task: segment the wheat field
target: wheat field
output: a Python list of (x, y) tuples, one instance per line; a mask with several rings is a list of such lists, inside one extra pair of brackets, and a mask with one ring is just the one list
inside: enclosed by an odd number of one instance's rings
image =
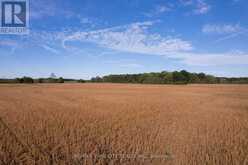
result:
[(80, 164), (92, 165), (97, 164), (108, 165), (128, 164), (139, 165), (155, 165), (159, 164), (184, 165), (190, 164), (201, 165), (205, 164), (242, 165), (248, 164), (248, 85), (190, 85), (180, 86), (109, 84), (44, 84), (40, 85), (0, 85), (0, 165), (23, 164), (59, 164), (63, 165)]

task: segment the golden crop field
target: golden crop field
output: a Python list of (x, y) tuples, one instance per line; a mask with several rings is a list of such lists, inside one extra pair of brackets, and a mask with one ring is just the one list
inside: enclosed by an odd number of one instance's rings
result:
[(109, 164), (116, 165), (120, 164), (147, 165), (165, 164), (178, 165), (186, 165), (190, 164), (201, 165), (205, 164), (242, 165), (248, 164), (248, 85), (191, 85), (179, 86), (103, 84), (45, 84), (41, 85), (0, 85), (0, 114), (1, 118), (0, 129), (0, 165), (19, 164), (85, 164), (89, 165), (100, 164)]

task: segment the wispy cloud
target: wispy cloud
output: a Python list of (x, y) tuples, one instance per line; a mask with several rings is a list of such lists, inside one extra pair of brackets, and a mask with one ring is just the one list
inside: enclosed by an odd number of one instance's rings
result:
[(77, 32), (69, 36), (64, 39), (64, 47), (71, 42), (69, 41), (74, 41), (89, 42), (94, 43), (98, 46), (115, 50), (134, 53), (147, 54), (154, 54), (161, 55), (165, 54), (169, 52), (188, 51), (193, 49), (191, 43), (188, 41), (183, 40), (179, 38), (167, 36), (168, 37), (163, 37), (158, 34), (151, 34), (147, 32), (147, 29), (155, 23), (148, 21), (146, 22), (142, 22), (134, 23), (127, 25), (98, 30), (97, 31), (83, 32)]
[(41, 47), (50, 52), (55, 54), (59, 54), (59, 51), (58, 50), (47, 45), (41, 45)]
[(145, 16), (150, 17), (159, 16), (160, 14), (172, 11), (172, 9), (173, 5), (169, 4), (165, 4), (167, 5), (158, 5), (154, 7), (151, 11), (144, 13)]
[(196, 15), (200, 15), (208, 13), (211, 9), (211, 5), (209, 4), (204, 0), (179, 0), (180, 4), (185, 7), (192, 7), (193, 9), (191, 13), (192, 14)]
[(180, 3), (185, 6), (193, 5), (194, 1), (192, 0), (179, 0)]
[[(248, 64), (248, 54), (242, 53), (239, 51), (223, 53), (195, 53), (191, 43), (180, 38), (170, 37), (171, 36), (163, 37), (158, 34), (151, 34), (146, 32), (150, 27), (154, 25), (154, 22), (147, 21), (149, 22), (143, 22), (133, 23), (129, 25), (114, 27), (107, 29), (102, 29), (97, 31), (83, 32), (77, 32), (64, 38), (65, 45), (70, 44), (70, 41), (90, 42), (102, 47), (114, 50), (115, 51), (121, 51), (133, 53), (162, 56), (166, 58), (175, 59), (180, 61), (184, 64), (192, 66), (210, 66), (233, 65), (237, 65)], [(124, 63), (123, 67), (141, 67), (130, 62), (128, 65)], [(224, 28), (226, 32), (229, 31), (235, 31), (231, 28)], [(218, 27), (215, 31), (219, 31)]]
[(143, 14), (148, 17), (161, 16), (159, 15), (166, 12), (170, 12), (174, 10), (178, 7), (182, 7), (189, 8), (191, 9), (190, 13), (187, 13), (187, 15), (200, 15), (207, 14), (211, 9), (211, 5), (204, 0), (178, 0), (179, 4), (180, 5), (175, 5), (171, 3), (164, 4), (162, 5), (158, 5), (153, 8), (153, 9), (148, 12), (144, 13)]
[(238, 24), (232, 25), (234, 24), (222, 24), (224, 25), (216, 24), (207, 24), (203, 26), (202, 31), (204, 33), (210, 33), (225, 34), (236, 33), (241, 31), (245, 28), (243, 28)]
[[(105, 49), (110, 53), (117, 54), (121, 52), (126, 52), (136, 54), (155, 55), (167, 58), (181, 61), (181, 63), (192, 66), (210, 66), (233, 65), (248, 65), (248, 53), (240, 51), (236, 51), (224, 53), (196, 53), (191, 42), (178, 37), (168, 36), (162, 36), (159, 34), (149, 32), (150, 28), (158, 22), (149, 21), (144, 22), (138, 22), (125, 25), (91, 31), (79, 31), (75, 32), (73, 31), (47, 32), (40, 32), (32, 33), (26, 41), (41, 47), (45, 50), (57, 54), (63, 51), (78, 52), (82, 52), (84, 49), (80, 46), (86, 43), (90, 43)], [(215, 28), (205, 29), (205, 31), (213, 33), (222, 34), (224, 29), (225, 34), (229, 32), (236, 32), (238, 28)], [(138, 68), (143, 66), (135, 62), (129, 62), (117, 63), (121, 67)], [(0, 41), (0, 45), (7, 46), (17, 45), (17, 43), (8, 41)]]
[(208, 34), (213, 34), (220, 35), (221, 37), (214, 41), (216, 43), (231, 39), (248, 33), (248, 29), (245, 28), (240, 26), (239, 24), (207, 24), (203, 26), (202, 31), (203, 33)]
[(182, 63), (192, 66), (219, 66), (234, 65), (232, 66), (239, 65), (248, 65), (248, 54), (242, 53), (243, 54), (237, 53), (200, 53), (200, 54), (191, 52), (193, 53), (177, 54), (175, 54), (171, 57), (178, 59), (182, 61)]
[(222, 42), (223, 41), (232, 39), (237, 37), (248, 33), (248, 31), (247, 30), (243, 30), (245, 31), (242, 31), (231, 34), (228, 35), (220, 38), (215, 41), (215, 43)]
[(203, 0), (197, 0), (196, 5), (196, 7), (193, 12), (195, 14), (205, 14), (209, 12), (211, 8), (211, 6)]

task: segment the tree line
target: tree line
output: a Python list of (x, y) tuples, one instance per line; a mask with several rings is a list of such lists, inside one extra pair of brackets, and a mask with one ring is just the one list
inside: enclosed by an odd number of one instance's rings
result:
[(61, 77), (59, 78), (44, 78), (32, 79), (34, 78), (23, 76), (25, 77), (13, 79), (0, 79), (0, 83), (24, 83), (28, 84), (37, 83), (64, 83), (65, 81), (66, 80)]
[(18, 83), (22, 84), (26, 84), (41, 83), (82, 83), (91, 82), (86, 80), (80, 79), (79, 80), (73, 79), (66, 79), (62, 77), (56, 78), (41, 78), (35, 79), (31, 77), (27, 77), (25, 76), (21, 78), (9, 79), (0, 79), (0, 85), (1, 83), (4, 84), (2, 83), (12, 84), (10, 83), (14, 84)]
[(102, 77), (93, 77), (90, 82), (99, 82), (118, 83), (127, 83), (148, 84), (195, 84), (193, 83), (202, 84), (247, 84), (248, 82), (248, 78), (235, 78), (217, 77), (203, 73), (191, 73), (185, 70), (181, 70), (183, 71), (166, 72), (168, 71), (137, 74), (125, 74), (113, 75), (109, 75)]
[(97, 83), (125, 83), (148, 84), (202, 84), (248, 84), (248, 77), (238, 78), (217, 77), (203, 73), (191, 73), (185, 70), (181, 70), (183, 71), (166, 72), (168, 71), (136, 74), (123, 74), (109, 75), (101, 77), (100, 76), (94, 77), (89, 80), (85, 80), (81, 79), (80, 80), (72, 79), (65, 79), (62, 77), (57, 78), (54, 74), (48, 78), (42, 78), (34, 79), (30, 77), (25, 77), (13, 79), (0, 79), (0, 83), (63, 83), (67, 82), (72, 83), (84, 83), (88, 82)]

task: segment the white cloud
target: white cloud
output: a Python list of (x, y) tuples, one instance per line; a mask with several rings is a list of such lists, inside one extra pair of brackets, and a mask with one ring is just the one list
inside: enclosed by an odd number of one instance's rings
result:
[(166, 12), (171, 11), (171, 7), (164, 5), (158, 5), (160, 6), (156, 6), (155, 11), (157, 14), (163, 13)]
[(155, 8), (148, 12), (144, 13), (145, 16), (150, 17), (158, 16), (159, 15), (166, 12), (170, 12), (172, 9), (172, 5), (170, 4), (166, 4), (168, 5), (159, 5), (155, 6)]
[(191, 43), (175, 37), (163, 37), (158, 34), (149, 34), (147, 31), (148, 28), (154, 24), (154, 22), (146, 21), (148, 22), (143, 22), (133, 23), (129, 25), (121, 26), (105, 29), (95, 31), (85, 32), (77, 32), (65, 38), (63, 43), (66, 48), (70, 41), (74, 41), (89, 42), (94, 43), (101, 47), (108, 48), (114, 50), (128, 52), (132, 53), (149, 54), (162, 55), (171, 52), (181, 52), (188, 51), (193, 49)]
[(193, 4), (193, 0), (180, 0), (180, 3), (185, 6), (188, 6)]
[[(248, 54), (236, 50), (231, 52), (223, 53), (197, 53), (193, 51), (193, 47), (189, 41), (186, 41), (180, 38), (170, 37), (171, 36), (163, 37), (158, 34), (152, 34), (148, 33), (148, 29), (154, 24), (154, 22), (141, 22), (129, 24), (129, 25), (113, 27), (111, 28), (94, 31), (86, 32), (77, 32), (64, 38), (64, 46), (70, 45), (71, 41), (90, 42), (102, 47), (106, 48), (111, 49), (118, 52), (119, 51), (142, 54), (164, 56), (162, 57), (178, 60), (187, 65), (194, 66), (211, 66), (234, 65), (248, 65)], [(141, 67), (132, 63), (124, 63), (122, 67)], [(225, 31), (233, 31), (227, 28), (226, 27)]]
[[(61, 42), (66, 35), (67, 33), (68, 35), (67, 31), (54, 32), (38, 31), (32, 31), (29, 35), (21, 36), (13, 41), (14, 40), (4, 40), (0, 41), (0, 46), (4, 46), (2, 47), (7, 48), (9, 47), (12, 48), (13, 52), (17, 49), (21, 48), (24, 49), (31, 47), (38, 47), (42, 48), (47, 51), (51, 52), (55, 54), (59, 54), (63, 48), (61, 46)], [(56, 46), (56, 50), (55, 48)]]
[(211, 9), (211, 5), (210, 5), (204, 0), (179, 0), (180, 4), (185, 7), (192, 7), (193, 9), (192, 14), (199, 15), (208, 13)]
[(215, 43), (221, 42), (227, 40), (238, 37), (239, 36), (245, 34), (247, 34), (247, 31), (239, 31), (241, 32), (234, 33), (220, 38), (215, 41)]
[(200, 54), (195, 53), (191, 52), (193, 53), (179, 53), (171, 55), (167, 55), (170, 56), (172, 58), (176, 59), (181, 60), (182, 63), (192, 66), (215, 66), (234, 65), (248, 65), (248, 54), (243, 53), (239, 52), (219, 53), (198, 53)]
[(88, 27), (88, 29), (95, 28), (97, 25), (106, 24), (106, 21), (101, 20), (93, 17), (89, 17), (83, 16), (79, 14), (80, 15), (75, 16), (79, 21), (85, 28)]
[(244, 29), (238, 24), (233, 25), (231, 24), (222, 24), (224, 25), (216, 24), (207, 24), (203, 26), (202, 31), (204, 33), (215, 33), (220, 34), (235, 33), (242, 31)]
[(243, 36), (248, 34), (248, 29), (245, 28), (240, 26), (239, 24), (207, 24), (203, 26), (202, 31), (203, 33), (208, 34), (216, 34), (223, 35), (215, 41), (213, 42), (217, 43), (220, 42), (234, 38), (238, 37), (239, 36)]
[[(107, 54), (112, 53), (127, 52), (137, 54), (155, 55), (177, 60), (181, 61), (181, 63), (192, 66), (201, 66), (244, 65), (248, 65), (248, 53), (237, 50), (225, 53), (196, 53), (193, 48), (192, 43), (177, 37), (166, 36), (162, 36), (159, 34), (153, 33), (149, 33), (149, 29), (157, 22), (146, 21), (148, 22), (139, 22), (121, 26), (117, 26), (105, 29), (85, 32), (80, 31), (76, 32), (72, 31), (50, 32), (32, 32), (27, 38), (20, 42), (8, 40), (0, 40), (0, 46), (10, 47), (22, 44), (29, 45), (33, 44), (53, 53), (57, 54), (63, 51), (63, 47), (71, 52), (80, 52), (81, 55), (84, 50), (79, 44), (92, 43), (100, 47), (107, 48)], [(141, 67), (136, 61), (128, 61), (120, 63), (120, 67), (138, 68)], [(236, 31), (231, 28), (224, 28), (224, 32)], [(217, 28), (213, 28), (216, 30), (211, 30), (209, 31), (219, 33), (221, 30)], [(74, 44), (75, 42), (78, 47), (77, 48)], [(74, 45), (76, 49), (72, 49)]]
[(211, 8), (212, 7), (203, 0), (197, 0), (196, 5), (196, 9), (194, 9), (193, 13), (196, 14), (205, 14), (209, 12)]
[(47, 45), (41, 45), (41, 47), (50, 52), (54, 53), (55, 54), (59, 54), (59, 51), (58, 50)]

